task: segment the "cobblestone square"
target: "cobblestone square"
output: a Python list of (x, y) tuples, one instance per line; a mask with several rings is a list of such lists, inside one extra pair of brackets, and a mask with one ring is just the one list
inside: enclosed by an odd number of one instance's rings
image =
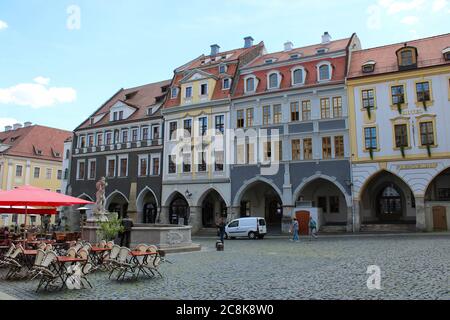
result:
[[(215, 252), (215, 238), (195, 238), (194, 242), (202, 244), (202, 252), (175, 254), (167, 257), (172, 264), (167, 263), (162, 266), (163, 278), (131, 280), (123, 282), (109, 281), (106, 273), (98, 272), (89, 276), (95, 289), (33, 293), (37, 286), (37, 281), (8, 281), (0, 280), (0, 291), (21, 299), (151, 299), (270, 299), (283, 300), (302, 299), (450, 299), (450, 237), (446, 235), (399, 235), (395, 236), (346, 236), (342, 237), (328, 236), (311, 241), (304, 239), (297, 243), (291, 242), (285, 238), (275, 238), (255, 241), (247, 240), (235, 240), (225, 241), (225, 252)], [(369, 265), (378, 265), (381, 269), (381, 290), (369, 290), (366, 284), (369, 276), (366, 272)]]

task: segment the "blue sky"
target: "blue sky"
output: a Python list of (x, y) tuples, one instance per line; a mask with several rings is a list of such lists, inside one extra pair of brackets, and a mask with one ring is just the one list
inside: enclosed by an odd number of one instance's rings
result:
[(187, 1), (131, 0), (61, 0), (57, 1), (39, 0), (0, 0), (0, 131), (6, 124), (29, 121), (34, 123), (72, 130), (122, 87), (130, 87), (171, 78), (175, 68), (204, 53), (208, 54), (210, 44), (218, 43), (224, 51), (243, 46), (243, 37), (250, 35), (257, 41), (264, 41), (268, 51), (280, 51), (287, 40), (292, 41), (296, 47), (318, 43), (324, 31), (328, 31), (334, 39), (349, 37), (354, 31), (358, 34), (365, 48), (430, 36), (449, 32), (450, 0), (323, 0), (319, 1), (287, 0), (226, 0), (218, 1), (194, 0)]

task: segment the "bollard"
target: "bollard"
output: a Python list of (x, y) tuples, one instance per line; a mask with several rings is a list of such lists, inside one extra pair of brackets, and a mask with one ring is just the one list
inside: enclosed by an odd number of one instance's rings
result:
[(224, 243), (220, 241), (217, 241), (216, 244), (216, 250), (219, 251), (224, 251)]

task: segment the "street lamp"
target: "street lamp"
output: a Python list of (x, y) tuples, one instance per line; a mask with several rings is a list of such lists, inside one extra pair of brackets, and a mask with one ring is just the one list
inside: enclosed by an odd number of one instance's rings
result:
[(185, 194), (186, 198), (190, 199), (192, 197), (192, 193), (190, 193), (188, 189), (185, 191)]

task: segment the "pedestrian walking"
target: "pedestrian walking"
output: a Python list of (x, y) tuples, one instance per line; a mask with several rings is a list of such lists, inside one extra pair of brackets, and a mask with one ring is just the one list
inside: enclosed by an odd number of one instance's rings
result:
[(295, 242), (299, 241), (299, 224), (297, 218), (294, 218), (292, 223), (290, 232), (293, 233), (293, 239), (292, 237), (291, 241), (295, 241)]
[(128, 217), (124, 217), (126, 218), (122, 219), (122, 225), (124, 229), (124, 230), (121, 234), (121, 246), (130, 247), (131, 233), (132, 229), (134, 225), (132, 220)]
[(310, 236), (314, 238), (317, 238), (317, 225), (314, 219), (312, 218), (314, 217), (310, 217), (309, 224)]
[(225, 231), (226, 222), (224, 217), (223, 216), (219, 218), (218, 223), (219, 232), (220, 240), (223, 244), (224, 241)]

